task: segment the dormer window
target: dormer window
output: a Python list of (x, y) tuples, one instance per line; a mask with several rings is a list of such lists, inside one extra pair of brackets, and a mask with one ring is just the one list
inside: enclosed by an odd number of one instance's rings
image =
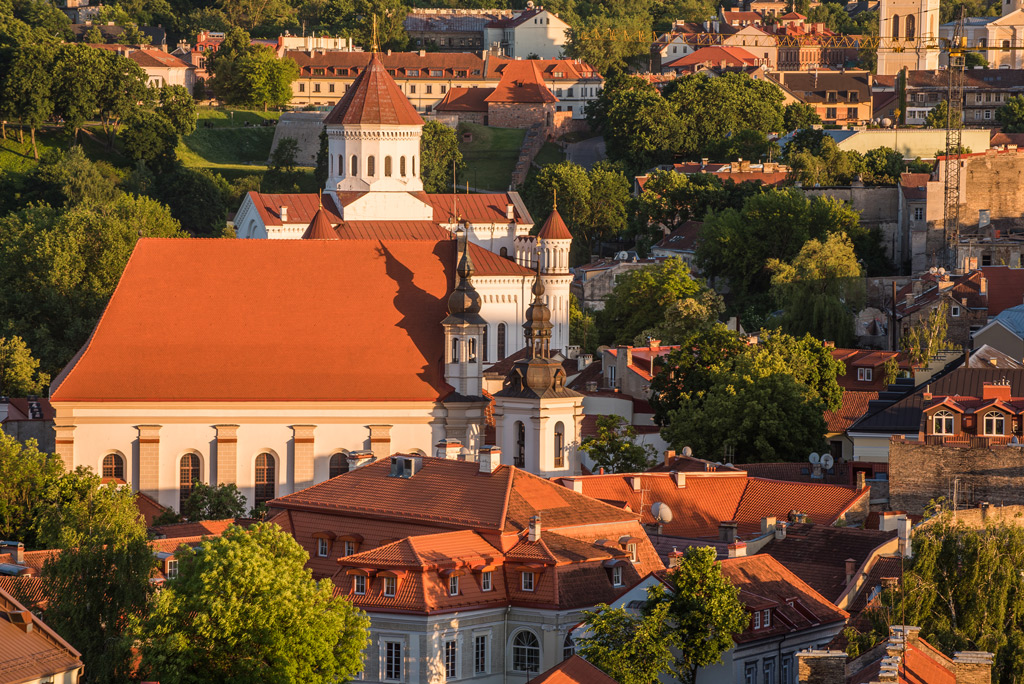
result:
[(771, 610), (769, 609), (762, 610), (762, 615), (761, 620), (762, 628), (767, 629), (771, 627)]
[(758, 631), (761, 627), (761, 615), (760, 611), (753, 611), (753, 629)]
[(638, 549), (636, 543), (628, 543), (626, 549), (629, 555), (631, 562), (638, 562)]
[(170, 558), (167, 562), (165, 575), (168, 580), (175, 579), (178, 575), (178, 560), (174, 558)]
[(521, 586), (523, 591), (533, 592), (535, 585), (535, 574), (532, 572), (523, 572), (521, 579)]
[(353, 555), (355, 552), (355, 543), (352, 541), (344, 541), (344, 555), (347, 556)]
[(1005, 434), (1005, 419), (1002, 413), (993, 411), (986, 414), (984, 418), (984, 434), (988, 436), (1001, 436)]
[(449, 579), (449, 596), (457, 596), (459, 593), (459, 576), (451, 576)]
[(622, 566), (614, 566), (611, 570), (611, 577), (613, 586), (617, 587), (621, 587), (623, 584), (623, 579)]
[(366, 579), (367, 579), (365, 575), (354, 575), (353, 578), (353, 593), (357, 595), (365, 595), (366, 591)]
[(397, 585), (397, 577), (383, 577), (383, 595), (386, 597), (393, 597), (396, 595)]
[(939, 435), (950, 435), (954, 434), (954, 417), (952, 413), (948, 411), (943, 410), (935, 413), (933, 417), (933, 433)]
[(492, 571), (486, 571), (481, 574), (481, 590), (485, 592), (491, 591), (493, 586), (492, 583)]
[(873, 377), (873, 368), (858, 368), (858, 381), (870, 382)]
[(329, 548), (328, 540), (324, 538), (317, 539), (317, 553), (318, 557), (327, 557), (328, 553), (328, 546)]

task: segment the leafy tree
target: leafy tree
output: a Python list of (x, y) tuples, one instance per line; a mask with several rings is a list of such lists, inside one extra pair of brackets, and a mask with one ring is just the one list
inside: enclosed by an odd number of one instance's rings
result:
[(31, 355), (31, 351), (20, 337), (15, 336), (8, 339), (0, 336), (0, 396), (15, 397), (40, 396), (45, 394), (51, 377), (47, 374), (39, 372), (39, 361)]
[(179, 136), (186, 137), (190, 135), (195, 131), (197, 124), (197, 112), (195, 100), (184, 86), (176, 85), (168, 85), (160, 89), (158, 99), (159, 105), (156, 111), (168, 119)]
[(458, 176), (465, 168), (465, 163), (458, 145), (458, 137), (454, 130), (434, 120), (425, 122), (420, 148), (420, 177), (427, 193), (439, 193), (450, 192), (453, 184), (453, 171)]
[(787, 146), (786, 159), (790, 167), (792, 179), (806, 186), (829, 185), (850, 185), (864, 170), (864, 160), (861, 154), (853, 150), (844, 151), (839, 149), (833, 138), (819, 130), (806, 129), (798, 132)]
[(409, 38), (404, 28), (404, 22), (409, 8), (400, 0), (355, 0), (355, 9), (350, 21), (351, 29), (358, 43), (367, 47), (372, 46), (373, 20), (376, 16), (377, 36), (381, 50), (401, 51), (408, 47)]
[(730, 138), (744, 131), (755, 131), (763, 135), (781, 131), (784, 127), (782, 92), (778, 87), (766, 81), (754, 79), (743, 73), (728, 73), (715, 79), (702, 74), (681, 77), (666, 88), (666, 97), (672, 104), (685, 132), (679, 148), (680, 153), (690, 158), (703, 157), (720, 158), (731, 146)]
[(225, 229), (229, 207), (228, 199), (232, 192), (230, 187), (222, 177), (206, 169), (196, 169), (177, 165), (172, 172), (165, 176), (165, 181), (156, 185), (154, 192), (157, 199), (167, 205), (173, 217), (180, 222), (183, 229), (195, 236), (212, 237), (221, 235)]
[(662, 4), (655, 4), (652, 8), (654, 19), (654, 31), (659, 32), (668, 31), (674, 21), (681, 21), (699, 23), (712, 18), (717, 14), (717, 4), (708, 0), (671, 0)]
[(147, 104), (153, 95), (147, 84), (149, 78), (140, 66), (130, 59), (111, 51), (101, 50), (103, 69), (97, 103), (101, 118), (101, 123), (108, 137), (108, 146), (113, 146), (114, 137), (123, 121), (134, 115), (139, 109), (140, 104)]
[(669, 589), (659, 584), (650, 589), (646, 611), (647, 615), (658, 615), (658, 609), (667, 605), (666, 618), (670, 627), (666, 633), (668, 644), (673, 647), (675, 655), (675, 674), (685, 684), (694, 684), (698, 669), (721, 662), (721, 655), (733, 647), (733, 636), (745, 630), (750, 618), (739, 599), (739, 590), (723, 575), (713, 547), (689, 547), (675, 568), (670, 569), (666, 578)]
[(117, 171), (107, 164), (90, 160), (80, 146), (75, 146), (66, 152), (57, 150), (44, 154), (41, 162), (29, 178), (26, 200), (30, 203), (47, 204), (57, 208), (95, 208), (107, 206), (118, 197)]
[(54, 114), (62, 119), (66, 130), (72, 134), (72, 141), (76, 140), (78, 131), (84, 123), (95, 115), (97, 110), (105, 72), (103, 52), (81, 44), (66, 44), (58, 47), (52, 74), (52, 87), (51, 92), (54, 102)]
[(989, 66), (988, 60), (981, 53), (975, 52), (968, 52), (964, 55), (965, 61), (965, 69), (982, 68), (988, 68)]
[(123, 136), (124, 149), (128, 156), (135, 161), (145, 162), (156, 170), (165, 171), (173, 167), (176, 160), (176, 148), (179, 141), (178, 134), (170, 120), (161, 113), (142, 110), (134, 113), (128, 123)]
[[(659, 264), (630, 270), (617, 277), (615, 287), (606, 299), (604, 308), (599, 315), (602, 342), (616, 344), (631, 343), (639, 333), (661, 327), (678, 302), (697, 297), (705, 290), (703, 284), (692, 277), (688, 266), (679, 258), (670, 258)], [(671, 339), (665, 343), (674, 343)]]
[(926, 128), (943, 129), (947, 127), (948, 119), (948, 101), (942, 100), (926, 114), (925, 124)]
[(262, 523), (245, 530), (231, 526), (222, 537), (204, 540), (199, 551), (186, 548), (179, 549), (179, 573), (158, 596), (141, 632), (142, 673), (170, 684), (216, 681), (225, 682), (267, 681), (325, 683), (348, 680), (364, 669), (362, 651), (368, 644), (369, 619), (349, 602), (334, 595), (331, 580), (314, 581), (305, 565), (308, 555), (291, 535), (272, 524)]
[(996, 110), (996, 118), (1006, 133), (1015, 133), (1024, 132), (1024, 95), (1015, 95), (1008, 98), (1003, 106)]
[(683, 145), (687, 122), (680, 119), (673, 106), (651, 86), (647, 84), (646, 88), (627, 88), (617, 93), (607, 109), (606, 120), (602, 130), (606, 141), (609, 158), (621, 162), (632, 171), (639, 171), (670, 160), (675, 152)]
[(24, 125), (28, 124), (30, 131), (34, 158), (38, 160), (39, 156), (35, 134), (37, 128), (48, 120), (53, 112), (54, 104), (51, 94), (52, 84), (51, 74), (54, 57), (54, 49), (48, 45), (28, 45), (14, 49), (10, 63), (4, 69), (0, 69), (0, 98), (4, 103), (0, 105), (0, 117), (6, 115), (18, 120)]
[(602, 670), (620, 684), (649, 684), (658, 680), (660, 675), (670, 673), (675, 659), (666, 637), (671, 628), (666, 624), (670, 604), (666, 602), (653, 608), (649, 614), (635, 616), (625, 608), (612, 608), (606, 604), (599, 604), (594, 611), (583, 611), (584, 621), (587, 627), (586, 635), (577, 640), (577, 652), (589, 662)]
[(796, 335), (809, 334), (821, 339), (831, 340), (844, 347), (855, 343), (854, 316), (864, 306), (864, 287), (861, 278), (862, 272), (849, 237), (842, 233), (833, 233), (823, 242), (813, 239), (809, 240), (790, 264), (771, 259), (767, 268), (773, 272), (772, 281), (773, 292), (779, 304), (783, 309), (782, 326), (788, 333)]
[(635, 428), (618, 415), (604, 415), (597, 418), (597, 435), (584, 441), (580, 448), (585, 451), (593, 462), (595, 468), (601, 467), (611, 473), (633, 473), (646, 471), (652, 464), (657, 455), (654, 446), (635, 443), (637, 435)]
[(63, 465), (57, 456), (39, 451), (35, 440), (29, 440), (24, 444), (0, 430), (0, 481), (5, 483), (0, 489), (0, 535), (4, 539), (19, 540), (29, 547), (39, 546), (35, 524), (43, 508), (53, 495), (56, 482), (63, 473)]
[(886, 386), (891, 385), (896, 381), (900, 373), (899, 365), (896, 358), (889, 358), (883, 365), (883, 381)]
[(43, 512), (41, 524), (43, 538), (49, 545), (63, 550), (46, 561), (41, 574), (43, 595), (48, 602), (44, 615), (45, 622), (80, 651), (91, 682), (128, 682), (134, 673), (132, 625), (145, 612), (151, 592), (150, 576), (155, 564), (144, 525), (130, 489), (100, 484), (98, 476), (86, 471), (75, 471), (66, 475), (71, 487), (84, 495), (50, 507)]
[(927, 365), (935, 354), (941, 351), (954, 348), (953, 344), (948, 340), (948, 323), (949, 305), (944, 302), (929, 312), (927, 317), (920, 320), (904, 333), (900, 340), (901, 348), (909, 354), (911, 361), (915, 364)]
[(788, 131), (810, 128), (815, 125), (819, 125), (823, 122), (814, 108), (806, 103), (798, 102), (794, 102), (786, 105), (783, 109), (784, 128)]
[(646, 12), (625, 10), (618, 13), (596, 13), (583, 19), (575, 28), (565, 49), (567, 56), (581, 60), (591, 65), (600, 73), (607, 73), (614, 69), (638, 68), (649, 64), (650, 36), (653, 26), (651, 15)]
[(595, 317), (590, 311), (580, 308), (578, 299), (571, 293), (570, 300), (569, 322), (570, 328), (570, 344), (580, 346), (583, 353), (594, 353), (597, 345), (597, 334)]
[[(315, 164), (314, 176), (318, 187), (322, 188), (325, 187), (329, 176), (329, 142), (325, 126), (323, 127), (319, 135), (319, 144)], [(421, 160), (424, 159), (421, 147)], [(421, 179), (423, 174), (421, 169)]]
[(287, 58), (278, 60), (270, 48), (260, 45), (251, 45), (248, 33), (238, 28), (229, 31), (223, 42), (209, 59), (208, 68), (212, 76), (210, 85), (215, 95), (227, 104), (251, 107), (262, 106), (265, 110), (270, 106), (279, 107), (288, 103), (292, 97), (291, 84), (298, 76), (298, 67), (294, 61)]
[(605, 81), (596, 98), (587, 102), (586, 107), (586, 114), (588, 122), (595, 131), (604, 131), (607, 125), (609, 111), (616, 100), (626, 91), (645, 92), (650, 90), (650, 84), (643, 79), (629, 74), (624, 70), (617, 68), (613, 68), (605, 74)]
[(194, 485), (182, 511), (182, 515), (188, 520), (193, 522), (205, 520), (220, 520), (239, 517), (245, 514), (246, 506), (246, 498), (238, 489), (235, 484), (208, 485), (199, 481)]
[(218, 0), (217, 4), (219, 9), (223, 11), (230, 23), (234, 26), (249, 30), (262, 26), (278, 26), (283, 27), (293, 23), (294, 9), (284, 0)]
[(903, 155), (894, 149), (886, 147), (880, 147), (868, 151), (864, 158), (864, 180), (867, 185), (897, 185), (903, 169)]

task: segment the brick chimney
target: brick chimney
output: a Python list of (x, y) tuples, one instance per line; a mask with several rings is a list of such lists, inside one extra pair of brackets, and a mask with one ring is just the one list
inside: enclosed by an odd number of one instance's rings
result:
[(1009, 401), (1012, 397), (1012, 388), (1008, 381), (996, 382), (991, 383), (987, 382), (983, 383), (982, 399), (998, 399), (1004, 401)]
[(664, 463), (666, 465), (670, 465), (672, 461), (676, 458), (676, 454), (675, 450), (665, 450)]
[(847, 657), (845, 652), (836, 650), (814, 650), (799, 651), (796, 655), (798, 680), (799, 684), (846, 684), (846, 663)]
[(746, 557), (747, 553), (747, 546), (745, 542), (739, 541), (735, 541), (727, 546), (727, 550), (728, 558), (733, 558)]
[(632, 365), (632, 346), (619, 346), (617, 349), (615, 374), (616, 372), (616, 386), (621, 387), (629, 366)]
[(721, 521), (719, 525), (719, 540), (728, 544), (732, 544), (736, 542), (737, 538), (737, 523), (734, 521)]
[(987, 295), (988, 291), (988, 279), (982, 275), (979, 282), (979, 292), (983, 295)]
[(780, 541), (786, 539), (786, 523), (783, 521), (777, 521), (775, 524), (774, 531), (775, 539)]
[(676, 471), (670, 471), (670, 477), (675, 484), (678, 489), (685, 488), (686, 484), (686, 474)]
[(529, 521), (529, 525), (528, 542), (536, 542), (541, 540), (541, 516), (538, 514), (531, 517)]
[(858, 471), (856, 474), (856, 491), (863, 491), (867, 487), (866, 482), (866, 473), (863, 471)]
[(855, 559), (849, 558), (845, 562), (845, 584), (849, 585), (855, 576), (857, 567), (857, 563)]
[(641, 491), (642, 487), (642, 478), (638, 475), (627, 478), (633, 492), (637, 492)]
[(281, 205), (280, 210), (280, 218), (283, 224), (288, 221), (288, 207), (285, 205)]
[(902, 515), (897, 518), (898, 543), (899, 553), (905, 558), (912, 558), (913, 554), (911, 538), (911, 521), (906, 515)]
[(993, 659), (993, 654), (988, 652), (972, 651), (955, 652), (953, 659), (957, 684), (991, 684), (992, 679), (991, 674)]
[(24, 544), (19, 541), (0, 541), (0, 553), (5, 554), (10, 554), (14, 563), (20, 565), (24, 565)]
[(462, 445), (459, 439), (448, 438), (438, 442), (435, 446), (437, 457), (449, 460), (460, 460)]
[(766, 535), (767, 534), (773, 534), (775, 529), (776, 523), (777, 521), (775, 517), (763, 517), (761, 521), (761, 533)]
[[(501, 450), (498, 446), (490, 445), (486, 445), (480, 448), (478, 456), (479, 470), (483, 473), (493, 473), (501, 464)], [(580, 483), (580, 489), (582, 489), (582, 483)]]

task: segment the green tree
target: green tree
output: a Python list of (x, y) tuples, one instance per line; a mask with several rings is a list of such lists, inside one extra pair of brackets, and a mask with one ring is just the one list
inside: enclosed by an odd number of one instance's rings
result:
[[(156, 185), (154, 192), (156, 199), (166, 204), (173, 217), (180, 222), (182, 228), (192, 235), (204, 237), (219, 237), (225, 229), (229, 207), (229, 198), (233, 191), (223, 178), (207, 169), (193, 168), (177, 165), (174, 170), (165, 176), (165, 181)], [(233, 206), (237, 207), (238, 203), (234, 201)]]
[(57, 456), (39, 451), (35, 439), (22, 444), (12, 436), (0, 430), (0, 480), (5, 484), (0, 489), (0, 535), (4, 539), (21, 541), (29, 548), (38, 546), (36, 522), (47, 502), (51, 499), (57, 481), (63, 473), (63, 465)]
[(95, 208), (107, 206), (118, 197), (118, 178), (116, 170), (107, 164), (90, 160), (80, 146), (74, 146), (69, 151), (55, 150), (44, 154), (41, 163), (30, 176), (26, 197), (27, 203), (47, 204), (57, 208)]
[(219, 0), (216, 4), (224, 13), (232, 25), (248, 30), (262, 26), (275, 27), (284, 27), (294, 22), (294, 9), (284, 0)]
[(190, 135), (195, 131), (197, 124), (197, 112), (195, 100), (185, 87), (180, 85), (169, 85), (161, 88), (159, 92), (157, 111), (168, 119), (179, 136), (186, 137)]
[(916, 364), (927, 365), (937, 352), (955, 348), (953, 344), (948, 340), (948, 323), (949, 305), (944, 302), (938, 306), (932, 309), (925, 318), (918, 320), (900, 339), (901, 348), (909, 354), (912, 363)]
[(94, 117), (97, 111), (105, 72), (102, 51), (80, 44), (68, 44), (58, 47), (52, 73), (52, 87), (51, 92), (54, 102), (54, 114), (63, 120), (65, 128), (72, 136), (72, 141), (77, 140), (78, 131), (86, 121)]
[(633, 473), (646, 471), (653, 463), (657, 453), (653, 446), (636, 443), (637, 433), (635, 428), (618, 415), (604, 415), (597, 418), (597, 435), (584, 441), (580, 448), (585, 451), (594, 464), (594, 468), (604, 468), (607, 472), (618, 473)]
[(451, 192), (454, 180), (465, 168), (465, 163), (459, 147), (456, 131), (436, 121), (427, 121), (424, 126), (420, 146), (420, 176), (426, 192), (431, 193)]
[(965, 69), (982, 68), (988, 68), (989, 66), (988, 60), (981, 53), (975, 52), (968, 52), (964, 55), (965, 61)]
[(862, 272), (849, 237), (842, 233), (833, 233), (824, 241), (810, 239), (790, 264), (772, 259), (766, 267), (773, 273), (771, 283), (776, 300), (783, 310), (782, 326), (785, 331), (794, 335), (810, 334), (820, 339), (831, 340), (842, 346), (849, 346), (855, 343), (854, 317), (863, 306), (865, 297)]
[(904, 166), (903, 154), (893, 149), (886, 147), (879, 147), (868, 151), (864, 157), (864, 180), (866, 185), (897, 185)]
[(583, 61), (592, 66), (600, 73), (607, 73), (614, 69), (638, 68), (647, 65), (650, 54), (650, 36), (654, 25), (650, 13), (634, 10), (617, 13), (600, 12), (587, 17), (575, 25), (565, 49), (567, 56)]
[(852, 150), (844, 151), (839, 149), (833, 138), (820, 130), (805, 129), (798, 132), (787, 146), (785, 153), (791, 172), (792, 179), (806, 186), (825, 185), (850, 185), (864, 170), (864, 159), (860, 153)]
[(602, 130), (610, 159), (622, 162), (629, 170), (638, 172), (657, 164), (669, 161), (684, 143), (687, 122), (680, 119), (674, 107), (651, 86), (647, 84), (645, 88), (630, 88), (619, 91), (614, 97), (607, 109), (605, 123)]
[[(319, 144), (315, 164), (314, 177), (319, 188), (325, 188), (329, 175), (329, 142), (325, 126), (323, 127), (319, 135)], [(421, 146), (421, 160), (424, 159)], [(421, 179), (423, 175), (421, 167)]]
[(42, 538), (52, 547), (64, 549), (47, 560), (42, 569), (42, 592), (48, 603), (44, 616), (45, 622), (80, 651), (91, 682), (119, 683), (133, 679), (135, 661), (132, 625), (145, 613), (151, 592), (150, 576), (156, 563), (149, 545), (145, 527), (130, 489), (100, 484), (98, 476), (86, 471), (75, 471), (63, 477), (76, 481), (69, 486), (85, 495), (46, 508), (41, 519)]
[(899, 362), (893, 357), (887, 360), (883, 365), (883, 381), (886, 386), (891, 385), (896, 381), (900, 374)]
[(148, 77), (141, 67), (132, 60), (111, 51), (101, 50), (103, 69), (100, 89), (97, 100), (102, 126), (108, 137), (108, 146), (113, 147), (114, 138), (123, 121), (135, 115), (139, 110), (140, 105), (148, 104), (153, 94), (147, 84)]
[(182, 511), (182, 516), (192, 522), (207, 520), (220, 520), (239, 517), (243, 516), (246, 510), (246, 498), (239, 490), (235, 484), (208, 485), (201, 482), (195, 483)]
[(674, 647), (676, 676), (685, 684), (694, 684), (698, 669), (719, 663), (723, 653), (733, 648), (733, 636), (746, 629), (750, 618), (739, 599), (739, 591), (723, 573), (713, 547), (689, 547), (675, 568), (670, 569), (666, 577), (667, 589), (659, 584), (650, 590), (646, 613), (655, 616), (660, 607), (668, 606), (666, 617), (670, 627), (666, 634), (668, 644)]
[(225, 37), (223, 42), (209, 59), (208, 69), (212, 75), (210, 85), (215, 95), (227, 104), (249, 107), (263, 106), (264, 110), (271, 106), (279, 107), (288, 103), (292, 97), (291, 84), (298, 76), (298, 67), (294, 61), (288, 58), (278, 60), (273, 50), (264, 46), (251, 44), (249, 34), (238, 28), (233, 28)]
[(51, 74), (54, 58), (54, 49), (49, 45), (28, 45), (15, 49), (10, 62), (5, 69), (0, 69), (0, 99), (5, 102), (0, 107), (9, 116), (28, 126), (30, 130), (34, 158), (38, 160), (39, 156), (36, 140), (36, 129), (50, 118), (54, 108), (51, 92), (52, 84)]
[(943, 129), (947, 127), (948, 119), (948, 101), (942, 100), (926, 114), (925, 124), (926, 128)]
[(380, 50), (402, 51), (408, 47), (409, 39), (404, 27), (404, 22), (409, 8), (400, 0), (355, 0), (355, 8), (350, 21), (351, 29), (358, 44), (372, 47), (373, 19), (376, 18), (377, 36)]
[(643, 79), (629, 74), (624, 70), (617, 68), (613, 68), (605, 74), (605, 81), (596, 98), (587, 102), (586, 107), (586, 113), (588, 122), (595, 131), (604, 131), (607, 125), (608, 113), (613, 103), (626, 91), (646, 92), (651, 89), (650, 84)]
[(597, 345), (597, 334), (595, 317), (590, 311), (580, 308), (578, 299), (570, 293), (570, 310), (569, 314), (570, 336), (570, 345), (579, 345), (583, 353), (595, 353)]
[(1008, 98), (1003, 106), (996, 110), (996, 118), (1006, 133), (1015, 133), (1024, 132), (1024, 95), (1015, 95)]
[(141, 161), (161, 172), (165, 172), (172, 168), (177, 160), (176, 151), (179, 140), (178, 134), (170, 120), (161, 113), (141, 110), (134, 113), (129, 121), (122, 136), (126, 154), (135, 161)]
[(362, 651), (368, 644), (368, 617), (343, 598), (334, 596), (331, 580), (314, 581), (305, 565), (308, 555), (292, 536), (275, 525), (262, 523), (245, 530), (231, 526), (222, 537), (204, 540), (199, 551), (185, 548), (178, 551), (179, 573), (158, 596), (141, 632), (142, 673), (170, 684), (255, 681), (329, 683), (348, 680), (364, 669)]
[(15, 336), (8, 339), (0, 336), (0, 396), (15, 397), (40, 396), (45, 394), (50, 380), (50, 375), (38, 371), (40, 362), (32, 356), (31, 351), (20, 337)]
[(666, 602), (653, 608), (649, 614), (635, 616), (625, 608), (612, 608), (606, 604), (599, 604), (594, 611), (584, 611), (583, 615), (587, 630), (585, 635), (577, 640), (577, 653), (603, 671), (620, 684), (650, 684), (658, 680), (659, 675), (671, 673), (674, 658), (667, 637), (671, 627), (665, 624), (670, 605)]

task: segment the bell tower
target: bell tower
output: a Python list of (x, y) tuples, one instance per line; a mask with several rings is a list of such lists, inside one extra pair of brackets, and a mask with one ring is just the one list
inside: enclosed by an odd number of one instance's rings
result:
[(879, 36), (888, 49), (879, 49), (877, 55), (877, 75), (896, 75), (904, 68), (911, 70), (935, 70), (939, 68), (939, 0), (881, 0), (879, 7)]
[(553, 209), (536, 236), (537, 261), (540, 267), (539, 278), (544, 288), (547, 304), (552, 313), (553, 327), (551, 333), (551, 348), (565, 352), (569, 343), (569, 300), (572, 275), (569, 270), (569, 264), (572, 241), (572, 236), (557, 209), (557, 195), (555, 195)]

